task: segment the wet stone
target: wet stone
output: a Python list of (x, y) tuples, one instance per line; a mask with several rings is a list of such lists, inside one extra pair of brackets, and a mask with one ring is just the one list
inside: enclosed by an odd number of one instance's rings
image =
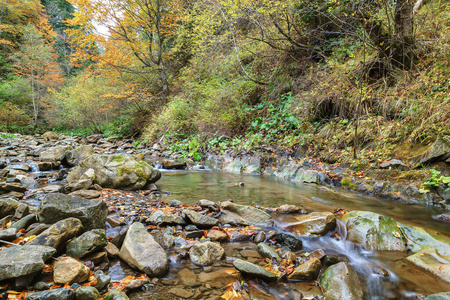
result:
[(228, 235), (224, 232), (220, 230), (210, 230), (207, 234), (207, 238), (209, 238), (213, 241), (221, 241), (226, 240), (228, 239)]
[(25, 299), (26, 300), (71, 300), (75, 299), (75, 294), (73, 290), (71, 289), (60, 288), (56, 289), (33, 293), (29, 293)]
[(94, 287), (90, 286), (82, 286), (78, 288), (77, 289), (75, 293), (75, 300), (95, 300), (99, 298), (100, 298), (100, 294), (98, 290)]
[(176, 296), (184, 299), (188, 299), (192, 297), (195, 294), (191, 291), (189, 291), (182, 288), (174, 287), (167, 292), (170, 294), (172, 294)]

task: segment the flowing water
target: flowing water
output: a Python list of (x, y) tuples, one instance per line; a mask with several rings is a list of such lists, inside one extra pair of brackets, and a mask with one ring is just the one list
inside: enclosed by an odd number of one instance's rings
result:
[[(176, 198), (186, 204), (194, 204), (201, 199), (206, 199), (214, 201), (223, 201), (231, 198), (235, 203), (249, 205), (259, 205), (267, 207), (276, 207), (283, 204), (294, 204), (302, 207), (307, 211), (326, 211), (330, 212), (337, 208), (342, 208), (346, 210), (365, 210), (374, 212), (394, 218), (398, 222), (419, 226), (446, 235), (450, 233), (450, 224), (433, 219), (433, 216), (443, 212), (420, 205), (407, 205), (345, 191), (341, 190), (334, 190), (321, 186), (312, 185), (294, 184), (269, 177), (238, 175), (207, 171), (174, 171), (162, 170), (163, 175), (158, 184), (162, 190), (171, 191), (171, 195), (161, 198), (166, 202)], [(405, 261), (406, 254), (393, 252), (369, 251), (345, 240), (346, 232), (344, 224), (338, 220), (337, 231), (343, 238), (339, 241), (329, 235), (318, 238), (302, 238), (303, 244), (303, 250), (310, 251), (320, 248), (328, 254), (333, 254), (345, 259), (355, 268), (364, 287), (365, 297), (369, 299), (417, 299), (417, 293), (429, 294), (444, 291), (450, 291), (450, 285), (419, 269)], [(278, 299), (291, 299), (280, 297), (298, 286), (305, 295), (305, 286), (300, 283), (276, 284), (265, 288)], [(273, 213), (276, 222), (275, 226), (278, 231), (287, 223), (291, 222), (289, 215), (281, 215)]]
[[(229, 174), (196, 167), (190, 170), (175, 171), (162, 169), (163, 176), (157, 184), (162, 191), (170, 191), (170, 195), (160, 197), (165, 202), (176, 199), (193, 206), (200, 198), (220, 202), (231, 198), (235, 203), (255, 206), (276, 207), (283, 204), (294, 204), (309, 212), (316, 211), (332, 211), (338, 208), (349, 210), (366, 210), (389, 216), (402, 223), (419, 226), (446, 235), (450, 233), (450, 224), (432, 218), (441, 212), (429, 207), (414, 205), (407, 205), (357, 194), (341, 190), (334, 190), (323, 186), (296, 184), (278, 180), (272, 177), (240, 175)], [(450, 291), (450, 285), (419, 269), (405, 261), (406, 253), (368, 251), (345, 240), (346, 232), (344, 224), (338, 220), (336, 232), (343, 238), (338, 240), (328, 235), (317, 238), (302, 238), (304, 251), (313, 251), (320, 248), (328, 254), (335, 255), (351, 264), (357, 272), (363, 285), (365, 299), (418, 299), (416, 295)], [(170, 285), (180, 279), (178, 273), (181, 269), (186, 268), (205, 278), (207, 283), (217, 290), (215, 296), (220, 296), (236, 278), (224, 275), (228, 270), (233, 269), (232, 260), (240, 255), (241, 249), (257, 250), (256, 245), (250, 242), (224, 243), (227, 259), (213, 265), (213, 272), (192, 264), (189, 260), (179, 258), (179, 251), (173, 250), (169, 251), (170, 263), (170, 271), (164, 280)], [(248, 284), (251, 291), (261, 294), (259, 299), (298, 299), (300, 291), (304, 296), (320, 294), (320, 288), (305, 282), (285, 282), (266, 284), (260, 281), (249, 280)], [(120, 280), (129, 275), (138, 274), (119, 261), (113, 261), (109, 271), (113, 280)], [(167, 296), (167, 291), (158, 291), (150, 286), (149, 291), (131, 294), (131, 299), (174, 299)], [(38, 182), (41, 177), (58, 171), (39, 172), (35, 165), (30, 165), (38, 183), (33, 193), (39, 193), (37, 189), (52, 184), (60, 184), (63, 182)], [(273, 213), (275, 220), (275, 229), (281, 231), (283, 227), (293, 221), (292, 216)], [(107, 226), (107, 236), (113, 236), (122, 228)], [(29, 203), (38, 205), (40, 196), (29, 198)], [(206, 297), (198, 299), (210, 299)]]

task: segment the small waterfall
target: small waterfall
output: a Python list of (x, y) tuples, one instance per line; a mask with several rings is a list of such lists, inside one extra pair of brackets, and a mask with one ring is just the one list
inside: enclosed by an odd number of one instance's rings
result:
[(39, 172), (39, 168), (38, 163), (30, 163), (29, 165), (31, 169), (31, 173), (37, 173)]

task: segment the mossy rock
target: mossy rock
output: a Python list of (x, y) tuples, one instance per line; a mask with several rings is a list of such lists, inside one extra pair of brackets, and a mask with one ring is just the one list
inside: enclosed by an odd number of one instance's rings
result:
[(111, 188), (115, 188), (127, 190), (133, 190), (142, 189), (146, 184), (155, 182), (159, 179), (161, 175), (158, 170), (154, 170), (151, 166), (143, 161), (136, 160), (133, 156), (126, 154), (104, 155), (99, 155), (95, 154), (90, 156), (81, 162), (79, 167), (70, 172), (67, 178), (67, 183), (77, 182), (87, 169), (93, 169), (95, 174), (93, 181), (103, 187)]
[(346, 224), (348, 233), (347, 234), (347, 239), (352, 242), (364, 245), (367, 248), (373, 250), (384, 250), (405, 251), (406, 247), (402, 237), (402, 233), (397, 223), (394, 219), (374, 213), (365, 211), (352, 211), (342, 217), (342, 219)]

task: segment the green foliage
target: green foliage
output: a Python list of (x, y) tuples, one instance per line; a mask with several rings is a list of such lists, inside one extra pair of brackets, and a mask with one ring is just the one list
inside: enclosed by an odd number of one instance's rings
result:
[[(430, 190), (426, 188), (436, 189), (442, 184), (447, 186), (450, 182), (450, 176), (448, 177), (442, 176), (438, 177), (438, 176), (441, 172), (434, 169), (429, 170), (431, 174), (427, 181), (423, 182), (422, 184), (423, 188), (419, 189), (421, 193), (426, 193), (430, 192)], [(445, 190), (446, 191), (450, 190), (450, 186)]]
[(266, 136), (269, 142), (272, 142), (278, 140), (289, 132), (295, 131), (297, 128), (299, 123), (298, 119), (294, 114), (295, 111), (292, 106), (294, 102), (292, 94), (291, 92), (281, 96), (279, 101), (276, 103), (270, 102), (260, 103), (246, 110), (256, 115), (256, 117), (252, 120), (250, 132), (255, 133), (260, 132)]

